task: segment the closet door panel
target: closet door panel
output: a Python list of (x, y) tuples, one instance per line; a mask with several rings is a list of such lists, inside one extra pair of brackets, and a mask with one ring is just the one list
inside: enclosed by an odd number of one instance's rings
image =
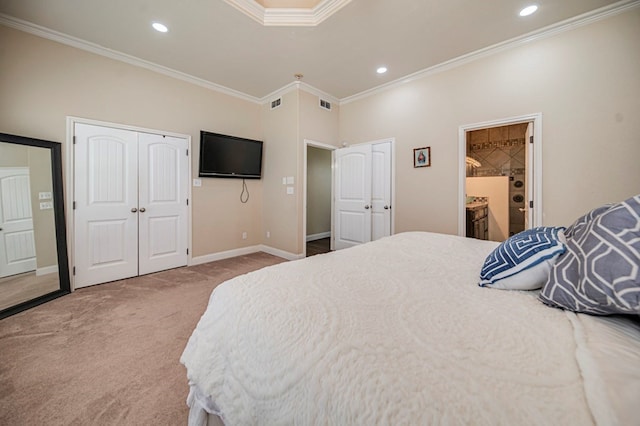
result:
[(372, 216), (371, 241), (375, 240), (391, 234), (391, 142), (372, 145), (372, 177), (371, 204)]
[(145, 274), (186, 265), (188, 240), (187, 229), (188, 206), (187, 204), (189, 180), (187, 148), (187, 139), (144, 133), (139, 134), (139, 176), (140, 180), (139, 197), (139, 218), (140, 222), (139, 243), (139, 274)]
[(75, 220), (74, 247), (76, 248), (74, 261), (75, 271), (75, 288), (136, 276), (138, 271), (138, 219), (137, 134), (130, 131), (76, 123), (75, 132), (74, 157), (75, 206), (74, 215)]
[(335, 249), (341, 249), (371, 241), (371, 146), (365, 145), (336, 150), (336, 165), (334, 173), (335, 179)]

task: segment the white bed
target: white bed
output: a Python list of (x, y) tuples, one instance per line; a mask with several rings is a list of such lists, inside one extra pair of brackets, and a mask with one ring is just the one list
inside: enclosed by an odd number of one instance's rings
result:
[(509, 291), (478, 287), (478, 276), (484, 260), (498, 243), (430, 233), (413, 232), (400, 234), (349, 249), (274, 266), (229, 280), (214, 289), (207, 309), (193, 333), (181, 358), (190, 383), (190, 425), (201, 425), (221, 420), (228, 425), (324, 424), (337, 425), (360, 424), (590, 425), (638, 424), (636, 403), (640, 400), (640, 327), (636, 318), (615, 317), (597, 318), (549, 307), (537, 300), (538, 291)]

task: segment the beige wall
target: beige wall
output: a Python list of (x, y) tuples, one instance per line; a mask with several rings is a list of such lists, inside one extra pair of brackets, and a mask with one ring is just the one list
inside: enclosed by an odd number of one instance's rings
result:
[[(302, 178), (304, 171), (304, 148), (305, 140), (317, 142), (327, 145), (338, 146), (338, 139), (340, 109), (336, 102), (333, 102), (331, 112), (319, 107), (319, 97), (304, 90), (299, 90), (300, 126), (300, 133), (298, 137), (298, 173), (300, 177), (299, 181), (300, 185), (298, 189), (299, 193), (302, 194)], [(306, 236), (309, 232), (305, 234), (302, 228), (302, 218), (304, 214), (304, 209), (303, 198), (299, 196), (298, 203), (298, 213), (299, 223), (297, 238), (297, 249), (296, 253), (303, 253), (303, 246)]]
[[(366, 98), (341, 105), (340, 138), (351, 144), (388, 137), (396, 137), (396, 232), (415, 230), (457, 233), (458, 205), (458, 128), (462, 125), (540, 112), (543, 116), (543, 223), (549, 225), (567, 225), (581, 214), (602, 203), (622, 200), (640, 192), (640, 168), (637, 163), (640, 156), (640, 90), (640, 9), (636, 8), (629, 12), (514, 48), (452, 69), (415, 80)], [(432, 167), (413, 169), (411, 162), (412, 148), (432, 146)], [(416, 188), (421, 190), (422, 197), (413, 197)]]
[[(290, 253), (299, 253), (297, 240), (300, 221), (297, 204), (299, 189), (298, 184), (299, 180), (297, 159), (298, 155), (299, 92), (296, 90), (283, 94), (281, 106), (271, 110), (269, 104), (262, 106), (263, 134), (264, 143), (263, 188), (264, 204), (262, 222), (265, 235), (264, 243), (270, 247)], [(294, 185), (283, 185), (281, 180), (285, 177), (294, 177)], [(294, 187), (294, 195), (287, 195), (286, 190), (287, 186)], [(266, 232), (270, 232), (270, 238), (266, 238)]]
[[(264, 244), (290, 254), (299, 255), (303, 253), (303, 202), (304, 145), (306, 140), (332, 145), (337, 145), (339, 109), (334, 107), (331, 112), (320, 109), (318, 96), (301, 89), (296, 88), (283, 95), (281, 106), (272, 110), (269, 103), (262, 107), (263, 135), (265, 146), (264, 197), (263, 216)], [(294, 177), (294, 185), (282, 185), (283, 177)], [(294, 195), (286, 195), (287, 186), (293, 186)], [(270, 232), (270, 238), (266, 237), (266, 232)]]
[[(193, 256), (199, 256), (263, 243), (289, 253), (302, 254), (304, 139), (338, 146), (340, 140), (352, 144), (392, 137), (396, 140), (396, 179), (395, 232), (419, 229), (457, 234), (458, 204), (458, 129), (462, 125), (539, 112), (543, 113), (543, 224), (567, 224), (584, 211), (604, 202), (620, 200), (640, 192), (639, 141), (640, 127), (640, 48), (640, 10), (635, 10), (495, 54), (449, 70), (423, 77), (360, 100), (344, 103), (330, 112), (318, 108), (318, 97), (299, 88), (283, 95), (283, 105), (276, 110), (90, 53), (0, 26), (0, 131), (65, 143), (67, 115), (192, 135), (192, 174), (196, 178), (200, 129), (264, 140), (263, 180), (249, 180), (250, 202), (240, 203), (241, 181), (230, 179), (203, 179), (202, 187), (193, 189)], [(432, 167), (413, 169), (412, 148), (431, 145)], [(287, 195), (281, 177), (294, 176), (294, 195)], [(248, 240), (242, 240), (242, 232), (248, 232)], [(414, 197), (417, 188), (424, 196)]]
[[(255, 139), (262, 139), (260, 105), (149, 71), (5, 27), (0, 25), (0, 131), (65, 143), (66, 134), (66, 116), (73, 116), (191, 135), (192, 147), (192, 175), (197, 176), (200, 129)], [(234, 179), (209, 179), (202, 179), (202, 187), (193, 189), (193, 255), (197, 256), (259, 244), (262, 240), (261, 218), (262, 200), (262, 180), (247, 180), (251, 198), (247, 204), (240, 203), (241, 181)], [(242, 232), (248, 232), (248, 239), (242, 240)]]
[(332, 175), (332, 158), (331, 151), (326, 149), (317, 148), (310, 146), (307, 151), (307, 223), (306, 236), (330, 232), (331, 230), (331, 197)]

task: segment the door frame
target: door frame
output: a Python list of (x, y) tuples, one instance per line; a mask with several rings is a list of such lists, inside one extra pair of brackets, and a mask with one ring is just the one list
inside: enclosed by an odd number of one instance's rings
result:
[(470, 131), (494, 127), (498, 127), (529, 122), (533, 122), (533, 156), (532, 154), (533, 168), (526, 164), (528, 177), (532, 172), (532, 199), (526, 202), (533, 201), (533, 222), (529, 227), (535, 227), (542, 226), (542, 116), (542, 112), (493, 120), (477, 123), (462, 125), (459, 128), (459, 157), (458, 164), (459, 172), (458, 217), (458, 236), (466, 236), (466, 217), (465, 213), (466, 197), (466, 134)]
[(187, 245), (189, 252), (187, 258), (187, 266), (191, 265), (193, 252), (192, 247), (192, 186), (191, 182), (193, 178), (192, 171), (193, 150), (191, 148), (191, 135), (141, 127), (71, 116), (66, 116), (66, 143), (64, 147), (66, 151), (65, 159), (66, 163), (65, 170), (65, 206), (67, 214), (66, 219), (67, 248), (69, 265), (71, 291), (75, 290), (74, 264), (75, 244), (74, 233), (75, 227), (74, 216), (73, 212), (74, 208), (75, 191), (74, 184), (75, 180), (74, 157), (74, 151), (73, 146), (74, 142), (75, 124), (84, 124), (105, 127), (109, 127), (124, 130), (170, 136), (187, 139), (187, 147), (189, 154), (188, 169), (189, 181), (187, 197), (190, 201), (187, 207), (187, 230), (188, 240)]
[(307, 222), (307, 193), (308, 175), (307, 177), (308, 147), (311, 146), (317, 148), (331, 151), (332, 156), (331, 163), (332, 174), (331, 191), (331, 224), (330, 249), (334, 250), (334, 220), (333, 216), (334, 204), (334, 187), (333, 174), (335, 169), (334, 166), (334, 151), (339, 148), (336, 146), (323, 143), (307, 139), (304, 139), (303, 144), (303, 167), (302, 178), (303, 176), (302, 195), (302, 233), (301, 237), (302, 241), (302, 258), (306, 257), (307, 253), (306, 246)]

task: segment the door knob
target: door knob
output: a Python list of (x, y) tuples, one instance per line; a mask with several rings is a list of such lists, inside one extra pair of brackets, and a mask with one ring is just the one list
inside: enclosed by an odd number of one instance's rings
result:
[(141, 209), (140, 207), (140, 212), (143, 213), (147, 210), (143, 207)]
[(369, 205), (365, 205), (364, 208), (366, 209), (370, 209), (370, 206)]
[(132, 214), (133, 213), (137, 212), (137, 207), (136, 209), (135, 207), (131, 209)]
[(386, 210), (390, 209), (390, 206), (386, 205), (384, 207), (385, 211)]

